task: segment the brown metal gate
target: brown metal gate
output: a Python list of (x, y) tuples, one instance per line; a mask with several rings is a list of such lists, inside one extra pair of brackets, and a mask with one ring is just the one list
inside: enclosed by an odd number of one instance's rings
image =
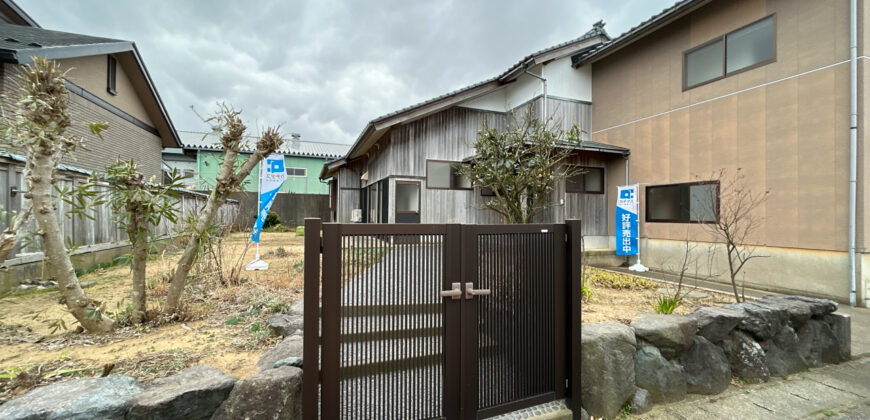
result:
[[(320, 220), (306, 219), (304, 393), (305, 418), (439, 418), (458, 419), (487, 417), (564, 397), (568, 387), (570, 328), (569, 272), (573, 269), (566, 256), (570, 251), (569, 228), (563, 224), (533, 225), (430, 225), (324, 224), (319, 238)], [(320, 331), (308, 326), (320, 324)]]

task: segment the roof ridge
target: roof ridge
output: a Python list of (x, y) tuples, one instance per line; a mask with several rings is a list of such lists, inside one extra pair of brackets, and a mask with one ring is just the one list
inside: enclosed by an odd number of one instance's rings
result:
[[(338, 143), (326, 141), (316, 140), (305, 140), (300, 138), (292, 140), (295, 141), (308, 143), (325, 144), (330, 145), (347, 146), (351, 145), (344, 143)], [(185, 130), (177, 130), (177, 132), (182, 133), (198, 134), (211, 135), (218, 135), (215, 133), (210, 133), (197, 131)], [(259, 136), (248, 135), (244, 135), (243, 138), (259, 138)]]

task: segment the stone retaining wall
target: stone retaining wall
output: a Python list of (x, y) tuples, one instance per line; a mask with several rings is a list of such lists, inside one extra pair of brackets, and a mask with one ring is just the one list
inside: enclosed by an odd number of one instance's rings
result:
[(850, 317), (835, 313), (838, 304), (830, 300), (790, 296), (771, 296), (757, 301), (726, 305), (722, 307), (703, 307), (688, 315), (641, 314), (630, 326), (618, 323), (584, 324), (581, 328), (581, 403), (585, 411), (581, 417), (613, 417), (628, 403), (635, 414), (646, 412), (653, 404), (680, 401), (688, 393), (711, 395), (725, 391), (733, 378), (750, 383), (765, 382), (772, 376), (784, 376), (830, 363), (838, 363), (851, 359)]
[(257, 364), (258, 372), (240, 381), (208, 365), (195, 366), (168, 377), (157, 379), (144, 388), (132, 377), (121, 375), (72, 379), (36, 388), (0, 406), (0, 419), (9, 420), (54, 419), (108, 419), (113, 420), (136, 419), (301, 419), (302, 415), (302, 299), (291, 305), (290, 314), (277, 314), (268, 320), (273, 334), (284, 337), (280, 343), (263, 355)]

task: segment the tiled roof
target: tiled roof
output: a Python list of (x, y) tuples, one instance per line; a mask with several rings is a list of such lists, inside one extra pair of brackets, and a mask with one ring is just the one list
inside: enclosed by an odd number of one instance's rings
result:
[(522, 67), (523, 64), (536, 57), (569, 45), (583, 41), (596, 36), (602, 35), (609, 39), (609, 37), (601, 24), (595, 24), (593, 28), (578, 38), (565, 42), (540, 50), (525, 57), (499, 75), (464, 87), (444, 94), (400, 109), (380, 116), (370, 122), (377, 122), (385, 119), (441, 100), (453, 96), (457, 94), (498, 80)]
[(645, 30), (655, 27), (655, 25), (662, 23), (673, 17), (678, 16), (685, 11), (691, 9), (692, 7), (702, 5), (709, 2), (711, 0), (680, 0), (671, 6), (662, 10), (661, 12), (640, 23), (617, 37), (598, 46), (588, 51), (584, 51), (577, 54), (572, 57), (572, 64), (576, 66), (591, 58), (599, 55), (611, 49), (624, 44), (631, 39)]
[(27, 50), (35, 48), (48, 48), (59, 47), (82, 46), (104, 44), (113, 44), (127, 41), (78, 34), (51, 30), (39, 28), (5, 23), (0, 23), (0, 50), (12, 51)]
[[(288, 136), (279, 150), (280, 153), (291, 156), (330, 158), (335, 158), (343, 156), (349, 148), (349, 145), (343, 144), (298, 140)], [(200, 132), (178, 131), (183, 147), (187, 149), (210, 150), (220, 151), (222, 148), (217, 134)], [(242, 151), (251, 153), (258, 138), (253, 136), (246, 136)]]

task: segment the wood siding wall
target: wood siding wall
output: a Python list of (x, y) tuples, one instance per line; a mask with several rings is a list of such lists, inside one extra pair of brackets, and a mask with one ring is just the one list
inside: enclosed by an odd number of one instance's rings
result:
[[(93, 208), (93, 219), (66, 216), (71, 207), (67, 203), (59, 202), (57, 211), (59, 220), (63, 221), (61, 228), (63, 235), (84, 249), (95, 246), (124, 245), (127, 240), (126, 233), (121, 230), (115, 220), (108, 203)], [(6, 228), (12, 220), (12, 215), (20, 210), (22, 198), (20, 191), (24, 191), (24, 182), (21, 174), (23, 167), (18, 163), (0, 157), (0, 231)], [(196, 194), (183, 192), (176, 205), (180, 212), (178, 222), (174, 223), (164, 220), (152, 230), (159, 237), (175, 237), (184, 227), (183, 220), (200, 212), (204, 206), (206, 197)], [(41, 246), (36, 237), (30, 244), (19, 242), (10, 254), (10, 265), (16, 264), (15, 259), (27, 255), (41, 254)], [(214, 221), (221, 225), (228, 225), (233, 223), (238, 213), (238, 202), (224, 204), (219, 210)], [(58, 187), (72, 188), (73, 185), (83, 183), (87, 175), (70, 172), (59, 172), (60, 179)], [(36, 220), (31, 218), (25, 229), (26, 233), (36, 230)], [(13, 186), (18, 188), (19, 193), (12, 197), (11, 190)], [(33, 258), (27, 258), (28, 262)], [(107, 187), (96, 187), (102, 189)]]
[[(484, 208), (484, 199), (477, 190), (456, 190), (428, 189), (426, 183), (426, 160), (461, 161), (474, 155), (474, 144), (478, 132), (485, 125), (502, 131), (509, 125), (509, 114), (459, 107), (453, 108), (395, 127), (370, 149), (365, 157), (344, 167), (339, 170), (339, 221), (349, 222), (352, 210), (360, 207), (360, 189), (389, 178), (389, 223), (395, 223), (395, 181), (419, 181), (421, 188), (420, 209), (421, 223), (457, 223), (490, 224), (505, 223), (500, 215)], [(553, 207), (540, 217), (540, 222), (560, 222), (568, 218), (584, 217), (589, 221), (587, 234), (602, 234), (606, 228), (606, 210), (605, 195), (563, 193), (565, 187), (561, 182), (557, 187), (561, 191), (552, 197)], [(588, 132), (590, 125), (590, 104), (578, 101), (571, 101), (549, 98), (547, 112), (560, 128), (567, 129), (575, 125)], [(543, 100), (539, 97), (516, 108), (515, 112), (521, 117), (528, 109), (536, 117), (540, 116), (540, 106)], [(594, 166), (605, 166), (604, 157), (593, 154), (579, 158), (576, 163)], [(361, 181), (360, 177), (367, 173), (367, 181)]]

